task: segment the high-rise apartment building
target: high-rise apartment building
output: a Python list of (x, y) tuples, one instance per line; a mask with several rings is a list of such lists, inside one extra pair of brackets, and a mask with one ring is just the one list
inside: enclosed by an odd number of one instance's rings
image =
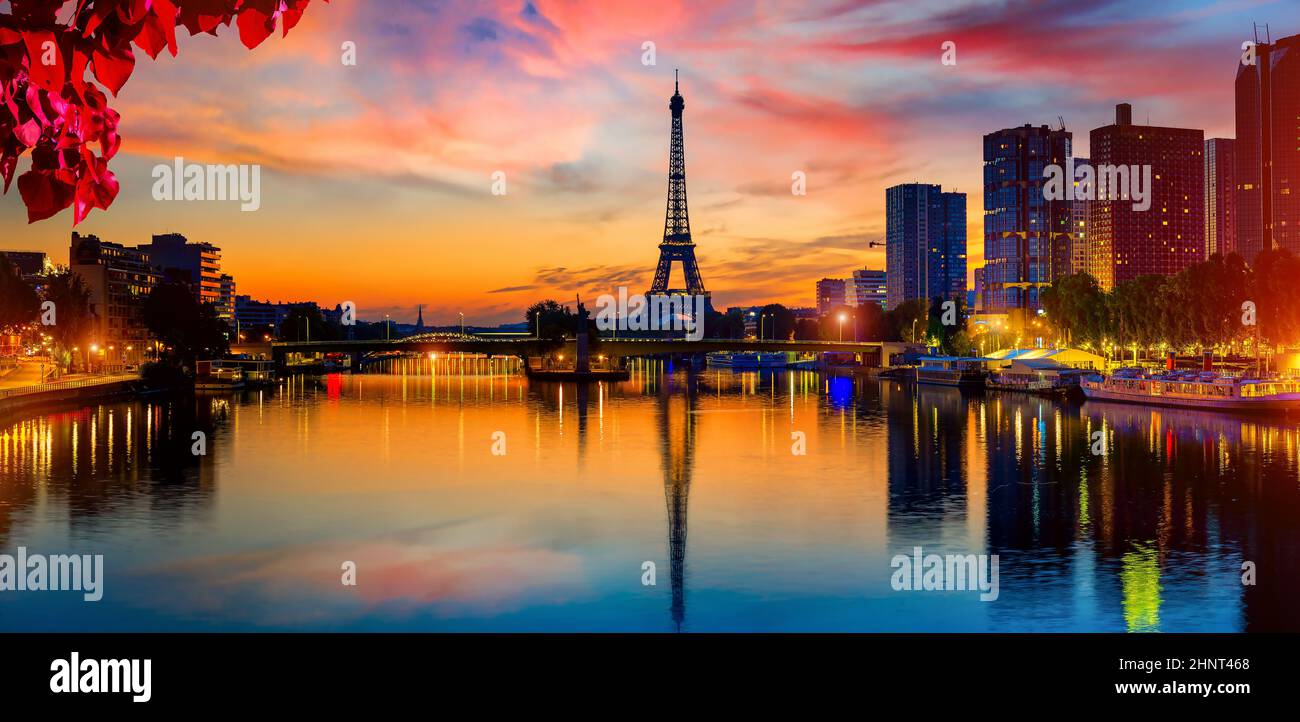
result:
[[(1133, 124), (1131, 105), (1121, 104), (1116, 107), (1116, 122), (1090, 132), (1091, 162), (1099, 177), (1106, 175), (1127, 179), (1127, 188), (1105, 187), (1098, 181), (1098, 199), (1089, 203), (1087, 230), (1094, 274), (1105, 290), (1144, 274), (1172, 275), (1205, 258), (1204, 187), (1204, 131)], [(1109, 174), (1107, 168), (1125, 167), (1123, 175)], [(1149, 167), (1150, 188), (1142, 189), (1147, 173)], [(1148, 196), (1140, 203), (1136, 195)]]
[(886, 189), (886, 212), (887, 308), (892, 309), (909, 300), (939, 297), (956, 300), (964, 297), (966, 288), (966, 197), (965, 193), (943, 192), (939, 185), (921, 184), (903, 184)]
[(874, 304), (885, 307), (887, 300), (887, 273), (883, 270), (859, 269), (852, 272), (852, 277), (846, 282), (846, 300), (848, 305), (856, 307)]
[(1253, 62), (1239, 62), (1235, 81), (1236, 161), (1236, 239), (1239, 252), (1250, 262), (1265, 247), (1281, 247), (1300, 255), (1300, 35), (1293, 35), (1274, 42), (1256, 43)]
[(1027, 124), (1021, 127), (1000, 130), (983, 137), (984, 176), (985, 304), (989, 310), (1036, 309), (1040, 306), (1039, 294), (1043, 288), (1071, 270), (1073, 202), (1063, 197), (1049, 200), (1045, 196), (1046, 168), (1053, 165), (1064, 169), (1072, 151), (1072, 132)]
[(824, 315), (834, 309), (847, 304), (846, 289), (846, 281), (842, 279), (823, 278), (815, 284), (816, 306), (819, 315)]
[(1226, 255), (1237, 251), (1236, 230), (1236, 182), (1235, 140), (1226, 138), (1213, 138), (1205, 140), (1205, 223), (1206, 257), (1217, 254)]

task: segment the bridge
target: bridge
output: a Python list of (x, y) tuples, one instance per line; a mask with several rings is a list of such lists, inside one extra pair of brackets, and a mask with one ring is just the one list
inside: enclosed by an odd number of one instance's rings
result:
[[(284, 362), (289, 354), (345, 354), (351, 356), (363, 356), (367, 354), (427, 354), (466, 353), (490, 356), (511, 356), (523, 359), (561, 354), (572, 355), (576, 348), (576, 340), (571, 338), (561, 341), (525, 336), (424, 335), (389, 340), (290, 341), (251, 345), (232, 345), (232, 352), (267, 353), (278, 362)], [(710, 339), (690, 340), (678, 338), (616, 338), (604, 337), (592, 342), (592, 352), (615, 360), (627, 357), (724, 352), (748, 352), (849, 353), (861, 355), (874, 366), (888, 367), (891, 356), (920, 346), (901, 342), (752, 339)]]

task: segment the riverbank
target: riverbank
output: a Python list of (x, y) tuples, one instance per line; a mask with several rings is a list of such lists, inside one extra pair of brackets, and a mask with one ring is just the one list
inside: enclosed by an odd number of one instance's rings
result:
[(143, 389), (140, 375), (132, 373), (101, 376), (12, 388), (0, 389), (0, 415), (39, 406), (104, 399), (126, 394), (133, 394)]

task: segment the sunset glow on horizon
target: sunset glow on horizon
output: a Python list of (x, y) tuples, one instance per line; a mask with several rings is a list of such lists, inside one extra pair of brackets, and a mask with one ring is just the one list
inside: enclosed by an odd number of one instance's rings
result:
[[(1204, 129), (1206, 138), (1234, 136), (1232, 81), (1236, 60), (1255, 23), (1272, 22), (1274, 38), (1294, 33), (1295, 5), (1289, 2), (1003, 2), (663, 2), (609, 1), (592, 8), (545, 0), (496, 2), (334, 2), (313, 7), (287, 38), (277, 35), (249, 53), (235, 37), (180, 37), (181, 56), (144, 57), (112, 106), (122, 113), (122, 152), (112, 161), (122, 189), (111, 209), (94, 212), (75, 230), (127, 245), (147, 244), (152, 233), (177, 232), (222, 248), (222, 269), (235, 277), (239, 294), (259, 299), (357, 304), (361, 318), (414, 321), (419, 303), (429, 324), (520, 322), (530, 302), (649, 288), (663, 231), (673, 71), (680, 68), (690, 216), (701, 271), (715, 308), (771, 302), (810, 307), (815, 280), (885, 266), (883, 249), (867, 247), (885, 236), (885, 187), (906, 182), (932, 183), (967, 194), (969, 272), (983, 263), (982, 135), (1004, 127), (1065, 123), (1074, 133), (1075, 155), (1087, 156), (1087, 131), (1111, 123), (1115, 103), (1132, 102), (1136, 118), (1158, 125)], [(151, 168), (178, 157), (198, 162), (260, 164), (262, 202), (257, 212), (241, 212), (236, 202), (159, 202), (151, 198)], [(0, 248), (46, 251), (56, 264), (67, 264), (72, 211), (29, 226), (16, 188), (0, 198)], [(791, 174), (806, 173), (807, 196), (791, 195)], [(957, 43), (957, 65), (939, 63), (945, 41)], [(339, 62), (345, 42), (356, 43), (356, 67)], [(508, 192), (492, 195), (492, 174), (504, 171)], [(655, 65), (643, 65), (646, 42), (654, 43)]]

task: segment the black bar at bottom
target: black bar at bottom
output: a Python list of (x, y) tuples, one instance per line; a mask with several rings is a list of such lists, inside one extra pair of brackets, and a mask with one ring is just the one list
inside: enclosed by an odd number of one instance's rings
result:
[[(0, 636), (0, 703), (58, 711), (66, 707), (173, 708), (193, 711), (218, 707), (254, 707), (270, 699), (326, 709), (380, 697), (387, 703), (448, 704), (460, 699), (506, 704), (562, 694), (574, 701), (623, 693), (654, 704), (671, 684), (681, 683), (717, 694), (757, 696), (750, 703), (815, 694), (825, 702), (842, 695), (861, 703), (879, 699), (912, 700), (941, 713), (948, 705), (987, 700), (1015, 701), (1044, 700), (1063, 710), (1079, 702), (1250, 703), (1293, 699), (1296, 689), (1295, 635), (911, 635), (679, 635), (264, 634), (9, 634)], [(148, 702), (134, 702), (132, 692), (90, 692), (57, 677), (56, 659), (71, 663), (74, 652), (85, 673), (105, 681), (121, 671), (122, 665), (100, 665), (97, 660), (139, 660), (134, 681), (142, 681), (143, 660), (149, 660)]]

